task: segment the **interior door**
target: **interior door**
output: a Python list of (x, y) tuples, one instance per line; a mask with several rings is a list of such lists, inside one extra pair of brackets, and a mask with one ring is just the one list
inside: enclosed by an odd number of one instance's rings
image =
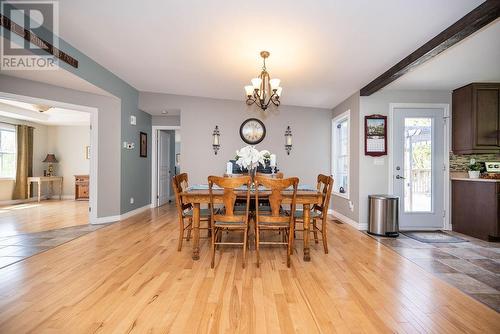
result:
[(400, 229), (409, 230), (413, 229), (424, 230), (440, 229), (444, 227), (444, 182), (445, 168), (444, 159), (448, 157), (445, 151), (444, 135), (445, 131), (444, 109), (437, 109), (395, 108), (393, 129), (394, 155), (392, 171), (394, 194), (400, 197)]
[(158, 174), (158, 206), (166, 204), (169, 200), (170, 178), (170, 135), (165, 131), (160, 130), (158, 133)]

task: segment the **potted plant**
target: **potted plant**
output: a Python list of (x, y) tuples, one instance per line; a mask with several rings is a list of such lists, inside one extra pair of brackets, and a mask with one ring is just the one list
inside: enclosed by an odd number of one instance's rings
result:
[(479, 178), (480, 174), (481, 165), (474, 159), (471, 159), (468, 166), (468, 170), (469, 178), (474, 179), (475, 179)]

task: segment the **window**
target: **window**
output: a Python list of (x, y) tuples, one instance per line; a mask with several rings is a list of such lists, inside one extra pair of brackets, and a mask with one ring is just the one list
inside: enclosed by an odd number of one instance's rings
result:
[(11, 125), (0, 123), (0, 178), (7, 178), (14, 179), (16, 174), (16, 133), (16, 127)]
[(349, 173), (350, 153), (349, 144), (350, 138), (349, 134), (350, 122), (350, 109), (344, 113), (336, 117), (332, 121), (332, 173), (334, 180), (333, 192), (337, 195), (349, 199)]

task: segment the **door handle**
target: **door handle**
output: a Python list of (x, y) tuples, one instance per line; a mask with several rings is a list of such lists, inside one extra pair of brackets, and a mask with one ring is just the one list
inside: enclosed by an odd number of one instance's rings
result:
[(396, 175), (396, 179), (405, 179), (405, 177), (398, 175)]

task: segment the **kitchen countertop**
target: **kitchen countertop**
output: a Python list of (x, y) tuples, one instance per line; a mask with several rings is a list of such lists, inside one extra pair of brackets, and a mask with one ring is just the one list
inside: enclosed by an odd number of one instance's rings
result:
[(491, 179), (481, 178), (473, 179), (466, 177), (451, 177), (451, 180), (462, 181), (480, 182), (494, 182), (492, 183), (500, 182), (500, 179)]

